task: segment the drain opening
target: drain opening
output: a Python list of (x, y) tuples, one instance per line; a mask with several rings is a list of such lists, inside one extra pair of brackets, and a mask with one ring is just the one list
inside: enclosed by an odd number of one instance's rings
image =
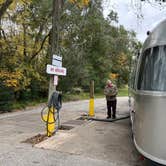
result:
[(62, 124), (59, 128), (59, 130), (70, 130), (74, 128), (73, 126), (63, 125)]

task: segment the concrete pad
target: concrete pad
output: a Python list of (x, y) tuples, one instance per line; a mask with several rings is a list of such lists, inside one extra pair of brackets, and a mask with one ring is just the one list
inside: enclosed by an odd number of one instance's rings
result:
[(71, 130), (64, 133), (60, 132), (56, 135), (41, 143), (36, 145), (35, 147), (53, 150), (60, 152), (72, 154), (76, 155), (80, 155), (85, 157), (89, 157), (89, 158), (101, 160), (120, 165), (124, 165), (133, 166), (135, 165), (140, 166), (142, 165), (141, 161), (137, 161), (139, 160), (139, 156), (135, 157), (135, 152), (133, 153), (135, 150), (132, 143), (131, 134), (129, 130), (129, 120), (122, 120), (124, 121), (111, 123), (105, 122), (94, 122), (94, 121), (75, 128)]
[(55, 136), (51, 137), (48, 139), (40, 143), (35, 145), (35, 147), (46, 149), (54, 150), (58, 149), (64, 144), (72, 139), (75, 135), (74, 133), (67, 132), (63, 132), (59, 131)]
[[(5, 166), (34, 166), (38, 165), (43, 166), (110, 166), (145, 166), (142, 161), (140, 161), (138, 153), (134, 147), (131, 137), (131, 127), (129, 124), (129, 120), (125, 120), (112, 123), (104, 122), (95, 122), (75, 123), (75, 120), (79, 118), (83, 114), (88, 113), (89, 100), (82, 101), (79, 101), (64, 103), (60, 112), (61, 124), (70, 125), (75, 127), (71, 130), (58, 132), (56, 136), (48, 139), (45, 145), (44, 141), (38, 148), (32, 147), (32, 145), (23, 143), (21, 142), (40, 133), (46, 132), (45, 125), (41, 120), (40, 116), (40, 112), (44, 105), (38, 106), (31, 110), (25, 110), (13, 113), (1, 114), (0, 119), (1, 124), (0, 127), (0, 165)], [(104, 98), (102, 99), (95, 99), (95, 116), (99, 118), (106, 118), (106, 102)], [(128, 97), (118, 97), (117, 116), (128, 113)], [(43, 149), (41, 148), (49, 148), (47, 149)]]

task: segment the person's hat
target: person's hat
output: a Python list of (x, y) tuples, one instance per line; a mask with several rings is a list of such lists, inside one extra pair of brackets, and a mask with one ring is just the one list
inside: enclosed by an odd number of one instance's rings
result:
[(112, 81), (111, 80), (107, 80), (107, 84), (112, 84)]

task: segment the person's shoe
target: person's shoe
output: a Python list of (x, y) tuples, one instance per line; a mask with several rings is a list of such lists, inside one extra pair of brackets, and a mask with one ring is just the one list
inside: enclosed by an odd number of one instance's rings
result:
[(107, 116), (106, 120), (107, 119), (110, 119), (111, 117), (112, 116)]
[(112, 119), (116, 119), (116, 116), (113, 116)]

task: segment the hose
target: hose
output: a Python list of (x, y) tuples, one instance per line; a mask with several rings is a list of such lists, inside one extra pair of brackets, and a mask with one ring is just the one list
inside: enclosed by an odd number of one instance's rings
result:
[(56, 112), (51, 110), (51, 108), (50, 108), (48, 106), (44, 107), (41, 111), (41, 117), (42, 121), (44, 121), (46, 123), (51, 124), (56, 123), (54, 122), (58, 119), (56, 115), (56, 119), (54, 115), (54, 121), (52, 122), (48, 122), (48, 120), (47, 120), (43, 117), (47, 114), (48, 115), (47, 118), (51, 112), (52, 113), (55, 115)]
[(128, 115), (126, 116), (114, 119), (105, 119), (93, 118), (89, 117), (86, 119), (96, 121), (109, 122), (113, 122), (126, 119), (130, 118), (130, 115)]
[[(60, 114), (59, 116), (60, 109), (62, 106), (62, 97), (60, 93), (56, 91), (51, 95), (49, 102), (48, 100), (48, 105), (41, 110), (41, 119), (46, 123), (47, 135), (50, 136), (54, 134), (58, 131), (60, 124)], [(54, 131), (50, 131), (49, 129), (49, 125), (54, 124), (56, 123), (56, 121), (58, 125), (56, 125), (56, 127)], [(51, 113), (53, 116), (53, 121), (50, 122), (50, 118), (49, 120)], [(45, 115), (47, 115), (47, 119), (46, 120)]]

